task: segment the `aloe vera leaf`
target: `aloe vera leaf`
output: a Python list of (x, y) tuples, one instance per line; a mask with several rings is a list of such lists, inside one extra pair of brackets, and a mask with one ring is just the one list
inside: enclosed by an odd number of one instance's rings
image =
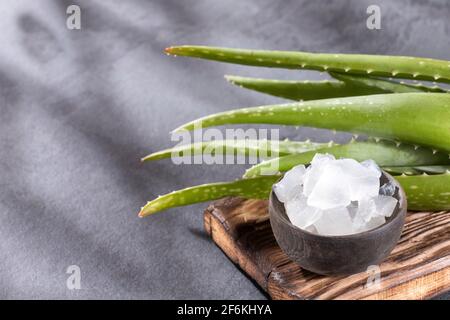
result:
[(296, 141), (284, 140), (280, 141), (264, 140), (250, 140), (223, 140), (207, 141), (190, 144), (180, 145), (150, 154), (140, 159), (143, 161), (150, 161), (173, 157), (181, 157), (199, 155), (204, 154), (206, 151), (208, 155), (222, 154), (251, 156), (266, 158), (276, 155), (281, 156), (296, 153), (300, 153), (325, 147), (328, 145), (334, 145), (334, 142), (324, 143), (317, 143), (309, 141)]
[(263, 173), (271, 172), (271, 168), (276, 168), (282, 172), (287, 171), (297, 165), (310, 163), (316, 153), (326, 153), (334, 155), (337, 158), (352, 158), (358, 161), (363, 161), (369, 159), (373, 159), (379, 166), (383, 166), (395, 167), (400, 166), (404, 167), (426, 165), (441, 165), (450, 164), (450, 160), (446, 153), (438, 152), (423, 147), (419, 148), (410, 145), (404, 144), (397, 145), (396, 143), (385, 141), (380, 142), (354, 142), (342, 145), (333, 146), (306, 152), (299, 154), (293, 154), (261, 162), (246, 171), (243, 178), (250, 178), (261, 175)]
[(447, 91), (437, 86), (431, 87), (419, 84), (410, 84), (383, 79), (375, 78), (367, 76), (362, 76), (343, 74), (338, 73), (330, 72), (330, 75), (334, 78), (343, 82), (349, 85), (352, 85), (356, 87), (371, 88), (374, 90), (377, 89), (383, 93), (398, 93), (421, 92), (428, 92), (443, 93), (447, 93)]
[(287, 99), (299, 101), (302, 100), (311, 100), (331, 98), (387, 93), (387, 91), (373, 87), (368, 87), (353, 85), (353, 84), (340, 81), (293, 81), (281, 80), (263, 79), (243, 77), (233, 76), (226, 76), (226, 79), (233, 84), (248, 89), (267, 94)]
[(407, 196), (408, 206), (409, 210), (429, 210), (433, 211), (440, 210), (450, 210), (450, 173), (448, 170), (446, 173), (433, 175), (428, 175), (426, 174), (409, 176), (405, 175), (395, 177), (404, 189)]
[(383, 171), (384, 170), (394, 176), (401, 175), (418, 175), (422, 173), (422, 172), (418, 170), (414, 167), (411, 167), (400, 166), (396, 167), (383, 167)]
[[(175, 207), (214, 200), (228, 196), (238, 196), (246, 198), (263, 199), (267, 199), (271, 190), (272, 186), (280, 177), (275, 175), (227, 182), (206, 184), (192, 187), (176, 191), (159, 197), (147, 203), (140, 211), (139, 216), (144, 217), (154, 213)], [(395, 177), (405, 190), (408, 200), (408, 209), (413, 210), (450, 210), (450, 172), (447, 173), (435, 175), (401, 176)]]
[(219, 199), (228, 196), (238, 196), (246, 198), (267, 199), (269, 195), (272, 186), (279, 177), (277, 176), (266, 176), (253, 179), (239, 180), (231, 182), (223, 182), (206, 184), (192, 187), (176, 191), (159, 197), (149, 202), (143, 207), (139, 213), (139, 217), (144, 217), (152, 214), (161, 211), (174, 207), (182, 206)]
[(331, 71), (343, 73), (368, 75), (386, 77), (423, 80), (450, 83), (450, 62), (445, 60), (439, 60), (427, 58), (400, 56), (353, 54), (314, 53), (290, 51), (251, 50), (201, 46), (174, 46), (165, 49), (167, 54), (193, 57), (211, 60), (244, 65), (281, 68), (294, 69), (306, 69), (322, 71)]
[(435, 166), (418, 166), (414, 167), (414, 168), (422, 173), (433, 174), (440, 174), (445, 173), (448, 171), (450, 171), (450, 166), (446, 165), (437, 166), (437, 165)]
[(360, 133), (427, 146), (450, 152), (450, 95), (439, 93), (399, 93), (317, 100), (278, 105), (271, 105), (233, 110), (207, 116), (183, 125), (175, 130), (192, 130), (198, 127), (206, 127), (230, 124), (256, 123), (261, 124), (301, 125)]
[(406, 167), (402, 166), (392, 167), (383, 167), (383, 171), (384, 170), (394, 175), (399, 175), (403, 174), (408, 175), (419, 175), (424, 173), (431, 174), (440, 174), (445, 173), (450, 170), (450, 166), (448, 165), (435, 165), (431, 166), (418, 166)]
[(438, 87), (429, 87), (422, 85), (409, 84), (363, 76), (347, 75), (336, 73), (329, 74), (339, 81), (310, 81), (280, 80), (245, 77), (226, 75), (225, 78), (231, 83), (240, 87), (271, 95), (283, 98), (297, 101), (301, 101), (354, 96), (388, 93), (427, 92), (433, 92), (446, 93), (447, 91)]

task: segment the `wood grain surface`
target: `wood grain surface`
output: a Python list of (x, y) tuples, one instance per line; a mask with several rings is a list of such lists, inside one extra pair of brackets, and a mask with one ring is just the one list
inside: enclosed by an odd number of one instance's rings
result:
[(321, 276), (302, 269), (295, 263), (289, 260), (276, 243), (269, 223), (266, 200), (249, 200), (230, 197), (212, 203), (204, 212), (204, 227), (213, 240), (233, 262), (252, 278), (274, 299), (426, 299), (450, 290), (450, 212), (431, 212), (408, 213), (401, 239), (390, 255), (379, 267), (379, 281), (374, 281), (377, 277), (376, 269), (348, 276)]

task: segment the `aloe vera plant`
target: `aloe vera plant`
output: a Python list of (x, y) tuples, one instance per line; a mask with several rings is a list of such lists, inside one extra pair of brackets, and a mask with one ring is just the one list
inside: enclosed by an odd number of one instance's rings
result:
[(441, 174), (445, 173), (450, 170), (450, 166), (440, 165), (436, 165), (434, 166), (424, 166), (404, 167), (400, 166), (396, 167), (383, 167), (384, 170), (394, 175), (409, 175), (432, 174)]
[(287, 125), (300, 125), (367, 134), (385, 138), (396, 139), (414, 144), (424, 145), (450, 152), (450, 95), (438, 93), (402, 93), (398, 94), (385, 94), (317, 100), (278, 105), (261, 106), (228, 111), (204, 117), (181, 126), (174, 131), (191, 130), (197, 127), (208, 127), (229, 124), (259, 123)]
[(225, 76), (226, 80), (235, 85), (245, 88), (279, 97), (297, 101), (304, 100), (313, 100), (331, 98), (363, 95), (387, 93), (389, 92), (375, 87), (353, 85), (353, 83), (341, 81), (297, 81), (264, 79), (250, 78), (234, 76)]
[(388, 93), (397, 93), (420, 92), (430, 92), (445, 93), (449, 91), (436, 85), (432, 86), (428, 86), (418, 83), (416, 84), (412, 83), (406, 83), (402, 81), (398, 82), (391, 80), (382, 79), (376, 78), (369, 76), (361, 76), (345, 74), (330, 72), (331, 76), (336, 79), (355, 86), (364, 87), (385, 91), (383, 92)]
[(139, 213), (139, 217), (144, 217), (156, 212), (164, 210), (172, 207), (181, 206), (218, 199), (228, 196), (239, 196), (247, 198), (263, 199), (268, 198), (272, 186), (279, 177), (277, 176), (266, 176), (251, 179), (239, 180), (232, 182), (223, 182), (206, 184), (192, 187), (177, 191), (161, 196), (154, 200), (149, 202), (143, 207)]
[(226, 80), (237, 86), (279, 97), (297, 101), (302, 100), (313, 100), (331, 98), (355, 96), (389, 93), (428, 92), (435, 92), (442, 93), (447, 91), (437, 86), (430, 87), (418, 84), (410, 84), (400, 83), (388, 80), (383, 80), (371, 77), (364, 77), (330, 72), (331, 76), (340, 81), (331, 81), (327, 80), (321, 81), (298, 81), (263, 79), (234, 76), (229, 75), (225, 76)]
[[(228, 196), (240, 196), (246, 198), (267, 199), (272, 186), (281, 176), (271, 175), (247, 179), (239, 180), (232, 182), (223, 182), (206, 184), (187, 188), (170, 193), (159, 197), (149, 202), (143, 207), (139, 213), (139, 217), (145, 217), (154, 213), (178, 206), (182, 206), (219, 199)], [(450, 171), (446, 171), (445, 173), (437, 175), (429, 175), (425, 174), (409, 176), (405, 175), (396, 176), (396, 178), (402, 186), (407, 194), (410, 208), (414, 210), (450, 210)]]
[(294, 69), (305, 69), (321, 71), (329, 71), (360, 75), (368, 75), (385, 77), (434, 81), (446, 83), (450, 83), (450, 72), (449, 61), (415, 57), (378, 55), (346, 54), (312, 53), (304, 52), (282, 51), (254, 50), (199, 46), (180, 46), (166, 48), (166, 53), (173, 55), (187, 56), (237, 64), (253, 66)]
[(257, 157), (273, 156), (275, 154), (280, 156), (284, 155), (300, 153), (322, 148), (333, 145), (335, 143), (316, 143), (309, 141), (293, 141), (285, 140), (281, 141), (261, 140), (216, 140), (182, 145), (153, 153), (146, 156), (140, 160), (147, 161), (156, 160), (173, 157), (182, 157), (200, 155), (206, 153), (213, 155), (218, 154), (225, 155), (227, 154), (248, 156), (253, 155)]
[(411, 176), (403, 175), (396, 177), (396, 178), (403, 187), (408, 198), (408, 206), (415, 210), (450, 210), (450, 171), (446, 171), (444, 174), (430, 175), (425, 173), (420, 175), (413, 175)]
[[(277, 154), (278, 158), (268, 159), (247, 170), (242, 179), (231, 182), (212, 183), (179, 190), (159, 197), (147, 203), (138, 214), (144, 216), (173, 207), (208, 201), (228, 196), (264, 199), (268, 197), (272, 184), (280, 177), (279, 173), (299, 164), (307, 164), (316, 153), (329, 153), (339, 157), (347, 157), (359, 160), (373, 159), (385, 170), (393, 174), (406, 191), (410, 210), (450, 210), (450, 96), (447, 89), (436, 85), (432, 86), (400, 82), (396, 79), (426, 80), (446, 84), (450, 83), (450, 61), (413, 57), (346, 54), (325, 54), (301, 52), (250, 50), (195, 46), (167, 47), (166, 53), (244, 65), (293, 69), (306, 69), (328, 72), (335, 81), (285, 81), (227, 76), (228, 81), (241, 87), (292, 100), (306, 100), (301, 102), (238, 109), (204, 117), (181, 126), (175, 130), (192, 130), (198, 126), (205, 127), (229, 124), (261, 124), (300, 125), (367, 134), (370, 140), (364, 142), (351, 142), (347, 144), (321, 143), (290, 141), (245, 141), (225, 140), (180, 146), (154, 153), (141, 159), (145, 161), (156, 160), (171, 157), (201, 154), (206, 150), (214, 154), (255, 154), (260, 157), (263, 151), (269, 151), (268, 155)], [(266, 176), (264, 169), (270, 167), (273, 162), (277, 162), (278, 171)], [(380, 136), (393, 141), (380, 140)]]
[(434, 152), (427, 148), (419, 148), (405, 144), (401, 144), (385, 141), (381, 142), (352, 142), (347, 144), (334, 146), (328, 146), (323, 148), (297, 154), (288, 155), (262, 162), (248, 169), (244, 175), (244, 178), (255, 177), (261, 175), (261, 172), (267, 172), (267, 169), (273, 167), (275, 162), (279, 171), (287, 171), (300, 164), (308, 164), (313, 158), (316, 153), (326, 153), (334, 155), (337, 158), (352, 158), (358, 161), (362, 161), (370, 159), (374, 160), (377, 164), (383, 167), (402, 167), (417, 166), (450, 165), (450, 160), (447, 154), (440, 152)]

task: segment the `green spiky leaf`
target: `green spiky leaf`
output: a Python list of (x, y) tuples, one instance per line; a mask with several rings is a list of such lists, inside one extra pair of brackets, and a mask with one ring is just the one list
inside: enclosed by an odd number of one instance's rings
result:
[(450, 210), (450, 173), (448, 170), (446, 173), (433, 175), (427, 175), (427, 174), (408, 176), (407, 175), (395, 177), (404, 189), (407, 196), (408, 204), (408, 209), (417, 211), (422, 210), (428, 210), (432, 211), (441, 210)]
[(173, 157), (185, 157), (204, 154), (211, 155), (235, 155), (252, 156), (265, 158), (272, 157), (278, 153), (279, 156), (296, 153), (300, 153), (325, 147), (334, 143), (316, 143), (308, 141), (293, 141), (285, 140), (281, 141), (261, 140), (242, 140), (220, 140), (208, 141), (182, 145), (156, 152), (142, 158), (141, 161), (150, 161)]
[(149, 202), (143, 207), (139, 213), (139, 217), (144, 217), (160, 211), (175, 207), (219, 199), (228, 196), (238, 196), (246, 198), (267, 199), (269, 195), (272, 186), (279, 177), (275, 176), (267, 176), (253, 179), (241, 180), (230, 182), (223, 182), (206, 184), (192, 187), (176, 191), (159, 197)]
[(304, 100), (311, 100), (332, 98), (339, 97), (357, 96), (375, 94), (387, 93), (387, 91), (375, 88), (369, 87), (358, 86), (339, 81), (298, 81), (276, 80), (252, 78), (233, 76), (226, 76), (226, 79), (233, 84), (245, 88), (259, 92), (283, 98), (297, 101)]
[[(398, 145), (392, 142), (384, 141), (382, 142), (355, 142), (347, 144), (327, 147), (313, 151), (289, 155), (269, 160), (262, 162), (252, 167), (246, 171), (244, 178), (250, 178), (269, 173), (284, 172), (289, 170), (297, 165), (310, 163), (316, 153), (326, 153), (334, 155), (337, 158), (350, 158), (361, 161), (372, 159), (380, 166), (396, 167), (400, 166), (405, 167), (409, 166), (432, 165), (450, 165), (450, 160), (447, 154), (439, 152), (434, 152), (427, 148), (417, 148), (413, 146), (405, 144)], [(273, 172), (273, 168), (276, 168), (277, 172)]]
[(450, 95), (438, 93), (402, 93), (400, 94), (385, 94), (357, 97), (327, 99), (278, 105), (272, 105), (240, 109), (211, 115), (191, 122), (181, 126), (176, 130), (192, 130), (198, 127), (206, 127), (230, 124), (257, 123), (264, 124), (301, 125), (360, 133), (427, 146), (450, 152)]
[(416, 57), (378, 55), (352, 54), (314, 53), (289, 51), (252, 50), (202, 46), (177, 46), (170, 47), (165, 50), (167, 54), (193, 57), (211, 60), (244, 65), (281, 68), (294, 69), (305, 69), (363, 75), (432, 81), (450, 83), (450, 61)]
[(338, 73), (330, 72), (330, 75), (334, 78), (343, 82), (349, 85), (352, 85), (356, 87), (361, 87), (367, 90), (378, 90), (385, 93), (400, 93), (423, 92), (447, 93), (447, 91), (437, 86), (432, 86), (432, 87), (419, 84), (412, 84), (400, 83), (395, 81), (383, 79), (376, 78), (368, 76), (362, 76), (343, 74)]
[[(263, 199), (267, 199), (270, 193), (272, 186), (279, 178), (279, 176), (265, 176), (257, 178), (240, 180), (232, 182), (213, 183), (196, 186), (176, 191), (159, 197), (147, 203), (140, 211), (139, 216), (144, 217), (160, 211), (166, 210), (171, 208), (219, 199), (228, 196), (238, 196), (246, 198)], [(399, 176), (395, 177), (405, 190), (408, 200), (408, 210), (450, 210), (450, 172), (447, 173), (434, 175), (404, 176)]]
[(400, 166), (396, 167), (383, 167), (383, 169), (393, 175), (419, 175), (424, 173), (429, 174), (441, 174), (445, 173), (450, 170), (450, 166), (442, 165), (437, 165), (433, 166), (422, 166), (404, 167)]

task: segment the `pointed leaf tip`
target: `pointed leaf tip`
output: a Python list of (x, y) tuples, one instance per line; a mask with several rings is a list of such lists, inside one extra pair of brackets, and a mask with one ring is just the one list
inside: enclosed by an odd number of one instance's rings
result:
[(169, 55), (174, 54), (173, 49), (174, 51), (174, 47), (166, 47), (164, 50), (165, 53)]
[(150, 210), (147, 208), (146, 207), (148, 206), (148, 202), (144, 207), (143, 206), (138, 214), (138, 217), (141, 218), (147, 217), (148, 216), (154, 213), (154, 211)]
[(235, 79), (236, 77), (232, 75), (224, 75), (225, 80), (229, 82), (234, 84)]

